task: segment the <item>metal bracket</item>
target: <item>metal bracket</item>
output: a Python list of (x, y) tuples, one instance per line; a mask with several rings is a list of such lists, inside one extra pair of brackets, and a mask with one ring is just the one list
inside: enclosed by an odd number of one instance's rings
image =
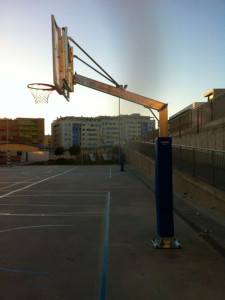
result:
[(158, 239), (153, 239), (152, 242), (154, 248), (159, 249), (181, 249), (182, 247), (178, 240), (173, 237), (162, 237)]

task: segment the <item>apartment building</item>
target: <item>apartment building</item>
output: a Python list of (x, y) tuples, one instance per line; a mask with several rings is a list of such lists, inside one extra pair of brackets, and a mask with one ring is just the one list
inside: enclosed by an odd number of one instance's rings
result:
[(52, 145), (51, 140), (51, 135), (47, 134), (49, 135), (45, 135), (44, 138), (44, 146), (49, 147), (51, 147), (51, 143)]
[(44, 143), (44, 119), (25, 118), (21, 118), (11, 119), (3, 118), (5, 119), (0, 119), (0, 143), (7, 143), (5, 142), (14, 143), (27, 143), (39, 145), (43, 145)]
[(133, 114), (131, 115), (122, 115), (114, 117), (100, 116), (95, 118), (73, 117), (67, 117), (59, 118), (52, 122), (52, 146), (57, 147), (63, 147), (67, 149), (74, 144), (81, 146), (83, 149), (105, 147), (112, 147), (119, 144), (119, 140), (122, 143), (132, 139), (135, 139), (146, 134), (150, 130), (155, 129), (155, 121), (151, 118), (147, 116), (140, 116), (140, 114)]

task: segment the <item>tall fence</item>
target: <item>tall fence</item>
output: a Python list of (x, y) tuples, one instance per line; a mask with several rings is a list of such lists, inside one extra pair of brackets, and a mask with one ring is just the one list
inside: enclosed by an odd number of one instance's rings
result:
[[(191, 175), (196, 177), (207, 183), (215, 186), (220, 189), (225, 190), (225, 151), (210, 150), (210, 149), (195, 148), (187, 146), (173, 145), (173, 168), (179, 169), (184, 171)], [(131, 141), (128, 146), (132, 149), (137, 151), (141, 153), (150, 158), (155, 159), (155, 143), (151, 143), (139, 141)]]

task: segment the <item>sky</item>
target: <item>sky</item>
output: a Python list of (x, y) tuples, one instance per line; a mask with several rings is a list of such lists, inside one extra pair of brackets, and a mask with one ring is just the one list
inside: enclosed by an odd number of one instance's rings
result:
[[(224, 57), (225, 41), (225, 0), (79, 0), (66, 0), (62, 1), (54, 0), (9, 0), (0, 2), (0, 85), (1, 89), (0, 102), (0, 118), (17, 118), (21, 117), (45, 119), (45, 134), (51, 134), (51, 122), (58, 117), (71, 116), (95, 117), (100, 115), (115, 116), (119, 114), (119, 99), (76, 84), (70, 96), (70, 102), (55, 92), (51, 94), (47, 105), (36, 105), (32, 96), (27, 88), (27, 84), (36, 82), (53, 84), (52, 48), (51, 15), (54, 15), (58, 26), (68, 28), (68, 34), (110, 74), (119, 84), (128, 85), (127, 90), (168, 104), (169, 117), (194, 102), (202, 102), (206, 101), (203, 94), (214, 88), (225, 88), (225, 61)], [(139, 113), (146, 116), (152, 116), (149, 110), (139, 105), (121, 100), (120, 109), (121, 114)], [(108, 83), (105, 79), (75, 59), (74, 64), (74, 71), (79, 74), (93, 79)], [(91, 63), (79, 49), (74, 46), (74, 54)]]

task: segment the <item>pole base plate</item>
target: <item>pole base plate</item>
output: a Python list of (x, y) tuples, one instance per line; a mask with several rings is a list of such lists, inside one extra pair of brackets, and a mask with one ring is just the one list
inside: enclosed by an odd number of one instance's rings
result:
[(182, 247), (178, 240), (173, 237), (161, 237), (158, 239), (153, 239), (152, 242), (154, 248), (157, 249), (181, 249)]

